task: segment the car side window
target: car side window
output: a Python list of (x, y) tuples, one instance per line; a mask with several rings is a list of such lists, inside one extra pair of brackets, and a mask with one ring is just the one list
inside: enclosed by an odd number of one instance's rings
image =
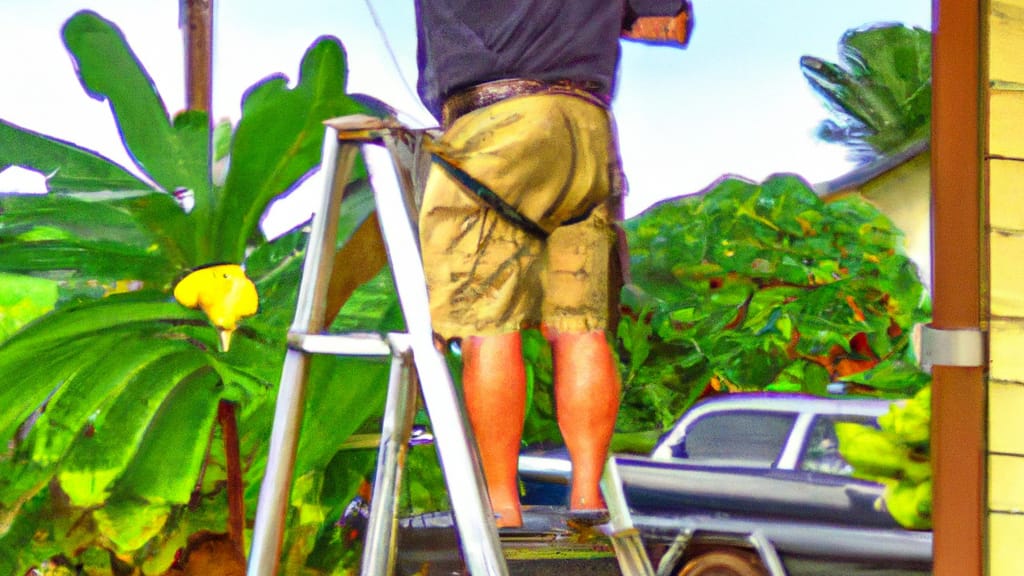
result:
[(784, 447), (796, 418), (796, 414), (749, 410), (708, 414), (694, 421), (687, 429), (685, 437), (672, 450), (672, 457), (705, 461), (712, 460), (724, 463), (767, 468), (773, 465)]
[(845, 460), (839, 451), (835, 427), (836, 422), (852, 422), (876, 427), (876, 420), (871, 417), (864, 417), (840, 415), (817, 416), (812, 424), (808, 434), (807, 441), (802, 452), (799, 466), (800, 470), (847, 476), (852, 475), (853, 469)]

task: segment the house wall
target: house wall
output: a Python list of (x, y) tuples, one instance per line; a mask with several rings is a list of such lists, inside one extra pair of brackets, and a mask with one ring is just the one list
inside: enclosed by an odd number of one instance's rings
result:
[(988, 333), (989, 349), (987, 456), (987, 573), (991, 576), (1018, 576), (1024, 573), (1024, 416), (1024, 57), (1024, 0), (990, 0), (987, 5), (987, 33), (983, 35), (982, 56), (988, 67), (983, 73), (987, 111), (983, 170), (986, 176), (987, 204), (984, 233), (988, 246), (987, 262), (989, 286)]
[(931, 198), (930, 185), (930, 153), (924, 152), (884, 174), (865, 183), (855, 190), (870, 201), (892, 220), (894, 225), (904, 233), (904, 248), (907, 254), (917, 264), (919, 276), (924, 284), (931, 286), (931, 243), (932, 233), (929, 215)]

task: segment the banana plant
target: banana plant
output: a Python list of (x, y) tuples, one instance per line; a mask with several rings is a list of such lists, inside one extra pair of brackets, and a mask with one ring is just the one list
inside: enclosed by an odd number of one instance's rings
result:
[[(215, 420), (224, 400), (236, 404), (247, 508), (252, 513), (264, 467), (275, 396), (308, 230), (302, 226), (270, 242), (260, 230), (260, 220), (271, 202), (292, 190), (318, 168), (325, 118), (373, 111), (345, 91), (345, 49), (335, 37), (318, 38), (304, 54), (294, 88), (282, 74), (268, 77), (246, 91), (238, 126), (217, 129), (229, 165), (222, 183), (211, 179), (211, 163), (222, 155), (211, 150), (211, 128), (206, 112), (187, 111), (171, 116), (152, 80), (116, 25), (93, 12), (81, 11), (66, 21), (61, 34), (86, 94), (107, 103), (134, 166), (125, 167), (71, 143), (0, 120), (0, 170), (16, 165), (45, 175), (47, 195), (0, 195), (0, 279), (32, 277), (52, 288), (51, 310), (0, 343), (0, 573), (25, 573), (29, 568), (66, 563), (101, 573), (125, 571), (164, 572), (191, 535), (204, 531), (224, 532), (227, 514), (226, 459)], [(339, 452), (340, 443), (382, 407), (387, 366), (371, 361), (316, 359), (298, 457), (287, 548), (299, 563), (336, 534), (334, 523), (373, 461), (362, 454)], [(226, 352), (207, 316), (174, 300), (173, 289), (192, 270), (223, 263), (243, 268), (259, 294), (258, 312), (240, 323)], [(387, 329), (397, 323), (388, 275), (381, 274), (347, 304), (364, 329)], [(352, 184), (339, 220), (339, 246), (373, 218), (373, 199), (364, 178)]]

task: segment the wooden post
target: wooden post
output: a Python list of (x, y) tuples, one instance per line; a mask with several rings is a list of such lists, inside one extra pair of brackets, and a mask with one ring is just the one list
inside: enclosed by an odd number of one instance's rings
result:
[(182, 0), (183, 13), (181, 20), (185, 44), (186, 64), (186, 97), (188, 109), (210, 112), (212, 108), (212, 60), (213, 0)]
[[(186, 104), (188, 109), (212, 113), (213, 0), (182, 0), (183, 13), (181, 18), (185, 48), (186, 70)], [(222, 431), (227, 469), (228, 503), (228, 533), (234, 545), (244, 554), (244, 529), (245, 525), (244, 490), (240, 459), (236, 409), (234, 404), (221, 400), (218, 407), (218, 422)]]
[[(935, 0), (933, 11), (933, 61), (932, 162), (931, 173), (933, 234), (933, 327), (939, 329), (979, 329), (981, 322), (981, 204), (982, 200), (981, 91), (981, 0)], [(985, 453), (985, 387), (982, 367), (935, 367), (933, 373), (932, 453), (934, 473), (934, 576), (979, 576), (983, 573)]]

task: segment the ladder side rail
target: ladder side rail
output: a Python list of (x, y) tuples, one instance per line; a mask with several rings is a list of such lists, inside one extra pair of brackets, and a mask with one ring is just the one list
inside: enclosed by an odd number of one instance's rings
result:
[(393, 354), (376, 470), (360, 573), (364, 576), (387, 576), (393, 573), (396, 561), (397, 539), (397, 511), (405, 461), (416, 409), (417, 387), (416, 374), (412, 360), (411, 349), (393, 336), (392, 341)]
[(609, 513), (610, 520), (605, 527), (605, 532), (612, 541), (621, 573), (625, 576), (655, 576), (654, 568), (643, 542), (641, 534), (635, 527), (626, 499), (620, 472), (615, 457), (611, 456), (607, 460), (601, 480), (600, 485)]
[[(275, 576), (278, 570), (291, 483), (303, 413), (310, 356), (305, 352), (289, 348), (286, 353), (276, 404), (267, 463), (258, 501), (247, 572), (248, 576)], [(353, 144), (339, 145), (336, 130), (327, 127), (321, 165), (325, 178), (325, 188), (312, 222), (312, 228), (309, 237), (291, 333), (314, 333), (323, 331), (327, 288), (333, 261), (341, 199), (359, 148)]]
[[(473, 576), (508, 574), (507, 569), (485, 485), (477, 449), (444, 357), (434, 344), (424, 272), (414, 225), (400, 182), (403, 168), (394, 163), (395, 171), (370, 171), (380, 223), (400, 302), (405, 318), (416, 367), (419, 373), (423, 400), (434, 429), (436, 445), (446, 481), (465, 562)], [(390, 154), (387, 150), (366, 146), (363, 153), (370, 167), (388, 162)]]

